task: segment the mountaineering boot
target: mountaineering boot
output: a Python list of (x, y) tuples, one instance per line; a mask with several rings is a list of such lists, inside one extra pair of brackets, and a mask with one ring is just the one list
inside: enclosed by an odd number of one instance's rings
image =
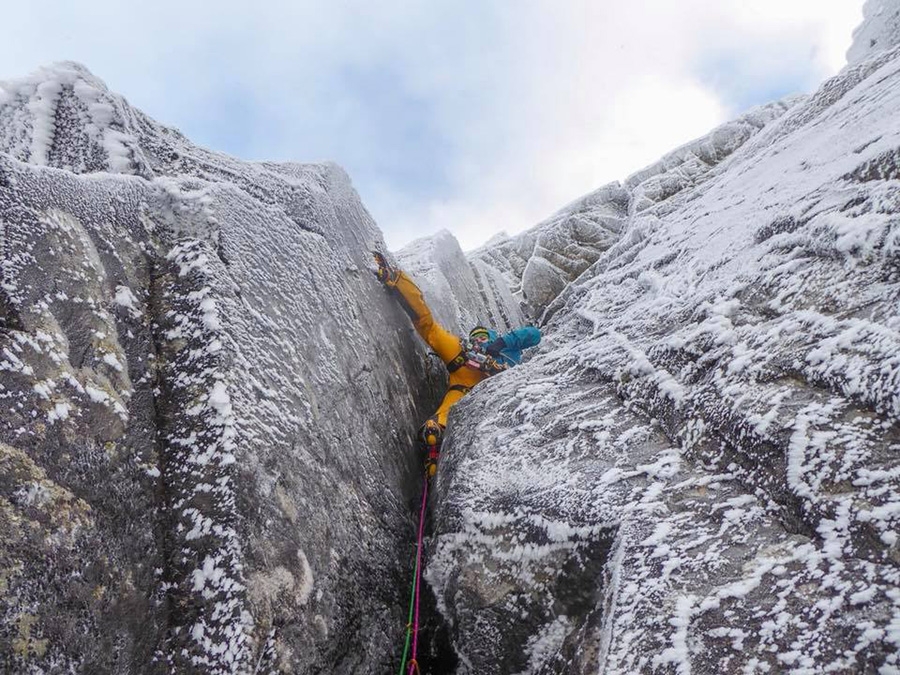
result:
[(420, 433), (420, 437), (423, 443), (427, 446), (439, 446), (442, 440), (443, 430), (440, 424), (434, 419), (429, 419), (424, 424)]
[(441, 425), (435, 419), (428, 419), (421, 429), (420, 436), (427, 452), (425, 464), (426, 472), (429, 478), (433, 477), (436, 472), (443, 432)]

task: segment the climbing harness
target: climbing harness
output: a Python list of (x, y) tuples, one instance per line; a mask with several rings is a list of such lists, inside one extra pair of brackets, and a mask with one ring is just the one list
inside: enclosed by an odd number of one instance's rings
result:
[(507, 369), (506, 365), (499, 362), (490, 355), (484, 352), (478, 344), (469, 341), (461, 340), (460, 345), (461, 350), (446, 366), (449, 373), (453, 373), (460, 368), (465, 366), (473, 369), (482, 371), (488, 375), (493, 375)]
[[(422, 551), (423, 546), (424, 526), (427, 503), (429, 477), (427, 472), (423, 482), (421, 507), (420, 511), (415, 566), (414, 577), (411, 590), (406, 639), (400, 669), (398, 675), (403, 675), (406, 667), (406, 675), (421, 675), (417, 658), (419, 623), (419, 607)], [(407, 657), (410, 652), (410, 641), (412, 643), (411, 658), (407, 664)]]
[(447, 373), (452, 373), (466, 365), (467, 360), (466, 355), (471, 349), (471, 345), (460, 339), (460, 352), (451, 360), (446, 365)]

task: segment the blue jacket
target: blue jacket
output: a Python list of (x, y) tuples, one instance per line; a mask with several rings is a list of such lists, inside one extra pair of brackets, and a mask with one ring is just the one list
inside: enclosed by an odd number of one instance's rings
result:
[[(499, 362), (509, 366), (514, 366), (521, 362), (522, 354), (522, 350), (538, 345), (541, 338), (541, 334), (538, 328), (531, 326), (524, 326), (513, 330), (507, 333), (502, 336), (505, 346), (500, 353)], [(497, 338), (497, 333), (492, 330), (488, 330), (491, 342)]]

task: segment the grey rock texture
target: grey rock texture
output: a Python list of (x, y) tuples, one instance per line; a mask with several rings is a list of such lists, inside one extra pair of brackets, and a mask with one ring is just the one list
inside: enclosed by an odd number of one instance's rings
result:
[(762, 129), (776, 120), (802, 98), (792, 98), (758, 107), (666, 155), (662, 159), (627, 178), (624, 184), (610, 183), (571, 203), (546, 220), (520, 235), (490, 242), (467, 256), (473, 263), (496, 269), (503, 275), (510, 287), (524, 303), (528, 314), (537, 319), (567, 285), (597, 261), (619, 238), (634, 215), (648, 209), (667, 204), (669, 199), (680, 192), (698, 186), (720, 170), (719, 165)]
[[(545, 340), (524, 364), (478, 385), (454, 410), (434, 489), (425, 575), (439, 611), (423, 649), (435, 674), (900, 673), (900, 172), (900, 47), (862, 57), (809, 97), (763, 107), (670, 154), (625, 182), (602, 187), (528, 232), (465, 256), (447, 234), (418, 242), (395, 256), (418, 280), (441, 322), (463, 333), (472, 322), (510, 327), (542, 312)], [(410, 508), (421, 470), (411, 437), (445, 383), (405, 316), (366, 269), (382, 238), (342, 170), (335, 166), (243, 162), (204, 150), (129, 106), (79, 65), (63, 63), (2, 87), (0, 95), (0, 474), (0, 671), (19, 673), (396, 673), (414, 537)]]
[(848, 65), (855, 65), (869, 58), (879, 52), (890, 49), (900, 44), (900, 0), (867, 0), (863, 6), (863, 22), (854, 31), (852, 44), (847, 53)]
[(562, 290), (565, 286), (599, 258), (601, 254), (615, 242), (621, 232), (629, 208), (629, 194), (619, 183), (612, 183), (568, 205), (546, 220), (524, 233), (511, 237), (505, 235), (466, 255), (472, 265), (499, 273), (522, 304), (524, 313), (537, 319), (543, 310)]
[(619, 239), (553, 301), (545, 314), (545, 340), (531, 360), (480, 385), (454, 409), (436, 482), (434, 530), (426, 573), (461, 664), (457, 673), (499, 674), (602, 673), (890, 673), (900, 668), (900, 162), (900, 47), (855, 65), (752, 135), (700, 181), (688, 180), (693, 151), (680, 153), (678, 190), (647, 190), (657, 172), (634, 179), (630, 217)]
[(446, 230), (435, 235), (414, 241), (396, 253), (396, 262), (415, 279), (437, 320), (449, 330), (465, 336), (473, 326), (480, 325), (493, 328), (501, 333), (525, 323), (525, 316), (519, 302), (513, 295), (504, 276), (495, 269), (476, 260), (468, 261), (457, 240)]
[(79, 65), (63, 63), (4, 86), (0, 108), (0, 543), (0, 672), (384, 673), (393, 668), (398, 635), (405, 621), (395, 589), (406, 584), (410, 527), (405, 486), (417, 468), (410, 436), (435, 401), (425, 355), (401, 311), (369, 272), (369, 249), (384, 242), (343, 172), (335, 166), (243, 162), (201, 149), (134, 109)]

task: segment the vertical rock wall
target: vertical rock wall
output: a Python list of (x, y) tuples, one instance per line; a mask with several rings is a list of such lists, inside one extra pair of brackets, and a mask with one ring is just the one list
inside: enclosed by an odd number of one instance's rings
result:
[[(480, 385), (453, 410), (435, 489), (435, 526), (426, 573), (464, 672), (484, 674), (617, 673), (893, 673), (899, 668), (900, 470), (900, 267), (900, 48), (893, 48), (848, 68), (746, 139), (701, 180), (688, 180), (696, 150), (676, 152), (676, 170), (638, 177), (627, 222), (619, 239), (558, 296), (544, 313), (546, 338), (529, 361)], [(640, 202), (635, 196), (655, 179), (660, 197)]]
[(369, 272), (369, 249), (384, 244), (344, 173), (335, 166), (247, 163), (201, 149), (133, 109), (79, 65), (61, 64), (5, 86), (0, 103), (0, 398), (0, 670), (15, 672), (384, 672), (391, 669), (404, 619), (396, 590), (405, 584), (409, 530), (406, 484), (418, 468), (411, 435), (433, 404), (425, 354), (404, 315)]

